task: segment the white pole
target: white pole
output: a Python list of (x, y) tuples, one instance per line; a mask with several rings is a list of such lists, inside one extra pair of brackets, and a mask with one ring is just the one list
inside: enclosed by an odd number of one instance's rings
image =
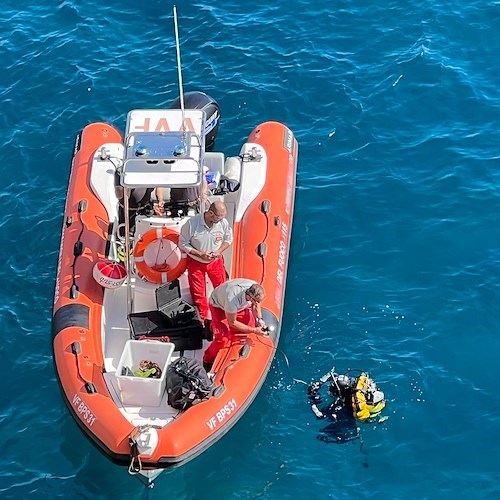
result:
[(176, 45), (177, 62), (178, 76), (179, 87), (180, 97), (180, 103), (182, 115), (182, 129), (185, 141), (186, 128), (185, 123), (184, 96), (183, 95), (183, 86), (181, 66), (181, 61), (180, 46), (178, 30), (177, 15), (177, 10), (174, 4), (173, 9), (174, 25)]

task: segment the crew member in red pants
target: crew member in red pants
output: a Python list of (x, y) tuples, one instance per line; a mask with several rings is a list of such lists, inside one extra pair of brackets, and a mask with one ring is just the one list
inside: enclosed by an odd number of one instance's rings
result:
[(206, 212), (193, 217), (182, 226), (180, 233), (179, 246), (188, 253), (187, 262), (188, 280), (193, 301), (199, 311), (202, 322), (209, 319), (209, 309), (206, 294), (206, 276), (208, 276), (214, 288), (225, 282), (227, 278), (222, 253), (231, 245), (233, 238), (232, 229), (225, 218), (227, 211), (224, 203), (219, 200), (212, 203)]
[(211, 328), (214, 337), (212, 342), (204, 354), (203, 361), (205, 369), (209, 371), (219, 350), (234, 340), (234, 334), (241, 333), (264, 333), (265, 324), (262, 319), (261, 303), (265, 298), (265, 292), (262, 286), (251, 280), (238, 278), (226, 282), (216, 288), (211, 294), (209, 303), (212, 316)]

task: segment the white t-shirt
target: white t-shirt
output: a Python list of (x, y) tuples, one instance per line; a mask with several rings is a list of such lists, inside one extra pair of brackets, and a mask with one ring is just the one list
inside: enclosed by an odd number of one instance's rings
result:
[(206, 263), (202, 258), (189, 253), (193, 248), (202, 252), (210, 253), (219, 250), (224, 241), (231, 244), (233, 240), (233, 232), (228, 222), (225, 218), (213, 224), (211, 228), (205, 223), (204, 214), (197, 214), (184, 224), (181, 229), (179, 243), (180, 248), (185, 250), (194, 259)]
[(237, 278), (228, 281), (215, 288), (210, 297), (209, 301), (211, 305), (221, 309), (228, 313), (233, 313), (235, 314), (251, 306), (253, 304), (246, 299), (245, 293), (248, 288), (257, 283), (252, 280), (241, 278)]

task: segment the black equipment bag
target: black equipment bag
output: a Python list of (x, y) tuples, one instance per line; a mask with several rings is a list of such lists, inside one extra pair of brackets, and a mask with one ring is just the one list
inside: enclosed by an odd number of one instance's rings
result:
[(214, 389), (214, 385), (207, 375), (206, 371), (200, 363), (194, 359), (189, 359), (185, 357), (181, 357), (168, 366), (166, 377), (168, 404), (174, 408), (180, 410), (186, 410), (191, 407), (210, 397)]
[(203, 341), (203, 325), (199, 320), (195, 319), (181, 326), (173, 326), (165, 320), (165, 316), (160, 312), (155, 310), (137, 313), (131, 313), (129, 316), (133, 339), (138, 339), (142, 337), (155, 338), (167, 336), (175, 346), (175, 351), (192, 350), (202, 349)]

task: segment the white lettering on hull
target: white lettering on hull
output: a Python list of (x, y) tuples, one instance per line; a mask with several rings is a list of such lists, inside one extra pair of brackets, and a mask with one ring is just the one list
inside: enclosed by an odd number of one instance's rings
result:
[(282, 300), (283, 292), (285, 271), (287, 255), (288, 232), (288, 227), (286, 223), (282, 221), (281, 228), (281, 233), (280, 238), (278, 255), (276, 279), (275, 300), (276, 305), (280, 310)]
[(236, 410), (237, 406), (235, 399), (233, 398), (224, 405), (219, 411), (206, 422), (210, 430), (213, 430), (227, 418), (231, 414)]
[(76, 410), (80, 415), (83, 421), (88, 424), (89, 427), (92, 427), (96, 420), (95, 416), (82, 400), (81, 397), (75, 394), (72, 401), (73, 405), (76, 409)]

